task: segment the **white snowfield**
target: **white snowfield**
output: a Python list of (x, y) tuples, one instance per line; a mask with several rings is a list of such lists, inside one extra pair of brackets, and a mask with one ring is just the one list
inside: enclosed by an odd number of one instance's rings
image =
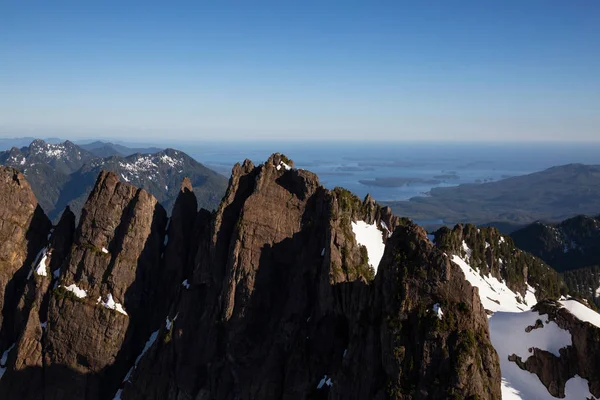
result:
[(363, 221), (351, 222), (353, 234), (354, 233), (357, 243), (366, 247), (370, 266), (374, 269), (376, 273), (385, 249), (385, 245), (383, 241), (382, 232), (378, 229), (376, 224), (368, 224)]
[(505, 283), (490, 275), (486, 276), (482, 276), (479, 271), (471, 268), (466, 260), (454, 254), (451, 260), (460, 267), (469, 283), (473, 286), (479, 288), (479, 294), (482, 304), (485, 309), (493, 312), (500, 311), (522, 312), (528, 310), (531, 306), (536, 305), (535, 290), (529, 286), (524, 300), (519, 293), (515, 293), (507, 287)]
[[(570, 332), (562, 329), (552, 321), (547, 322), (547, 316), (532, 311), (524, 312), (496, 312), (489, 321), (491, 341), (499, 356), (502, 375), (502, 399), (521, 399), (556, 399), (548, 391), (536, 375), (520, 369), (517, 364), (508, 360), (509, 355), (515, 354), (525, 361), (530, 356), (529, 349), (535, 347), (552, 353), (560, 357), (560, 349), (572, 344), (572, 338)], [(579, 400), (580, 399), (593, 398), (589, 390), (587, 380), (575, 375), (565, 384), (565, 399)], [(543, 321), (543, 328), (533, 329), (528, 333), (524, 330), (529, 326), (534, 326), (538, 319)]]
[[(493, 312), (489, 322), (491, 341), (499, 356), (502, 376), (502, 398), (511, 400), (516, 399), (556, 399), (548, 391), (536, 375), (520, 369), (516, 363), (509, 361), (508, 357), (514, 354), (521, 357), (523, 363), (531, 355), (529, 349), (534, 347), (560, 356), (560, 349), (572, 344), (572, 337), (570, 332), (561, 328), (554, 322), (548, 321), (548, 317), (530, 309), (537, 301), (534, 288), (528, 285), (525, 298), (509, 289), (506, 284), (491, 276), (482, 276), (479, 271), (470, 267), (469, 260), (471, 251), (463, 241), (462, 248), (466, 256), (463, 258), (453, 254), (451, 260), (460, 267), (470, 284), (478, 288), (481, 301), (485, 309)], [(561, 299), (560, 303), (576, 317), (600, 327), (600, 315), (582, 304), (574, 300)], [(594, 399), (589, 390), (588, 381), (576, 375), (565, 384), (565, 399)], [(528, 333), (524, 330), (529, 326), (535, 326), (537, 319), (542, 320), (543, 328), (533, 329)], [(505, 243), (502, 237), (498, 243)]]

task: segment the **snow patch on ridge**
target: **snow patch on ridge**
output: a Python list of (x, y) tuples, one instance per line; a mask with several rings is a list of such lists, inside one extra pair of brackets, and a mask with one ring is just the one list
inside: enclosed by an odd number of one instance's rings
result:
[(320, 381), (317, 386), (317, 389), (322, 389), (324, 385), (331, 387), (333, 384), (330, 377), (329, 379), (327, 375), (324, 375), (324, 376)]
[(600, 328), (600, 314), (599, 314), (582, 304), (575, 300), (560, 300), (559, 303), (578, 319), (588, 322), (597, 327)]
[(132, 366), (123, 380), (123, 382), (131, 381), (130, 380), (131, 376), (134, 371), (137, 367), (140, 361), (148, 350), (150, 349), (158, 337), (159, 329), (151, 334), (145, 345), (143, 350), (142, 351), (138, 356), (135, 361), (134, 365)]
[(357, 243), (366, 247), (368, 255), (369, 264), (375, 271), (377, 274), (377, 269), (384, 253), (385, 247), (383, 240), (381, 231), (377, 227), (375, 223), (370, 225), (363, 221), (351, 222), (353, 234), (354, 233)]
[(169, 320), (171, 319), (167, 316), (166, 318), (165, 327), (167, 330), (170, 330), (173, 324), (176, 320), (178, 316), (178, 314), (177, 313), (173, 319), (174, 320)]
[(47, 269), (46, 262), (48, 254), (47, 249), (48, 248), (43, 248), (38, 255), (36, 259), (40, 259), (39, 258), (41, 254), (41, 260), (37, 263), (37, 267), (35, 269), (35, 274), (41, 276), (47, 276)]
[(61, 286), (65, 289), (73, 293), (79, 298), (84, 298), (88, 295), (87, 294), (86, 290), (81, 289), (75, 284), (71, 284), (71, 285), (64, 287), (66, 286)]
[(470, 259), (472, 255), (472, 251), (468, 246), (464, 240), (463, 240), (462, 244), (462, 248), (466, 255), (466, 259)]
[(100, 304), (106, 308), (114, 310), (122, 314), (127, 315), (128, 315), (124, 308), (123, 308), (122, 304), (118, 303), (115, 302), (113, 297), (111, 293), (109, 293), (107, 297), (107, 301), (103, 303), (101, 295), (97, 300), (97, 304)]
[(282, 161), (281, 160), (279, 165), (277, 165), (276, 169), (279, 170), (283, 167), (286, 171), (288, 171), (292, 169), (289, 165)]
[(386, 223), (382, 220), (380, 222), (380, 226), (387, 232), (387, 236), (389, 239), (392, 235), (392, 233), (389, 229)]

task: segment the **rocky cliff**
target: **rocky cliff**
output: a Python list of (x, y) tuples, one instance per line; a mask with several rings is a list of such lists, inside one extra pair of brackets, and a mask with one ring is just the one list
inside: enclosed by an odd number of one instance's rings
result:
[(369, 196), (362, 201), (344, 189), (325, 190), (313, 173), (295, 168), (292, 161), (277, 153), (258, 167), (248, 160), (234, 167), (225, 196), (216, 212), (200, 211), (189, 181), (183, 181), (170, 218), (154, 196), (123, 181), (111, 172), (101, 172), (83, 210), (76, 229), (74, 214), (67, 208), (58, 224), (52, 227), (39, 208), (23, 176), (10, 169), (1, 169), (0, 193), (15, 208), (1, 214), (3, 242), (1, 270), (4, 295), (1, 346), (0, 398), (28, 399), (274, 399), (285, 398), (402, 399), (449, 398), (492, 399), (501, 398), (501, 364), (491, 339), (486, 310), (478, 288), (472, 285), (449, 249), (434, 245), (422, 228), (376, 204)]

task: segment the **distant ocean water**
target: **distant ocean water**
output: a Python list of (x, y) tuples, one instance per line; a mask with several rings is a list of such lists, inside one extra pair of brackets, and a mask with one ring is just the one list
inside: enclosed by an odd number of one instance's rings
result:
[[(287, 142), (258, 142), (252, 143), (238, 142), (182, 143), (169, 145), (179, 148), (207, 166), (229, 177), (233, 165), (249, 157), (255, 164), (263, 163), (273, 152), (282, 152), (295, 161), (295, 167), (307, 169), (316, 173), (325, 187), (343, 186), (363, 198), (368, 192), (377, 200), (404, 200), (417, 196), (422, 196), (435, 187), (495, 181), (508, 177), (527, 174), (558, 165), (573, 163), (600, 164), (600, 143), (508, 143), (504, 144), (490, 143), (407, 143), (305, 142), (301, 143)], [(377, 179), (387, 186), (374, 185), (372, 181)]]

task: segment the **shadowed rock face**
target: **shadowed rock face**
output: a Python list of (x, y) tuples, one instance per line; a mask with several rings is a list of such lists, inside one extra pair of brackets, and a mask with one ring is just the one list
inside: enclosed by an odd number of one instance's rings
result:
[[(20, 174), (4, 169), (0, 190), (13, 211), (0, 210), (0, 233), (12, 241), (1, 245), (4, 310), (0, 351), (12, 346), (0, 384), (0, 398), (39, 399), (138, 399), (388, 399), (464, 398), (499, 399), (501, 375), (497, 354), (490, 343), (487, 318), (478, 294), (448, 257), (466, 242), (482, 269), (504, 280), (517, 291), (523, 292), (525, 279), (550, 298), (558, 288), (545, 282), (557, 278), (527, 255), (514, 252), (510, 241), (504, 246), (497, 232), (464, 225), (436, 235), (436, 248), (420, 227), (376, 204), (368, 195), (363, 201), (343, 189), (325, 190), (313, 173), (293, 168), (293, 162), (278, 153), (258, 167), (248, 160), (234, 167), (226, 194), (216, 212), (196, 211), (197, 201), (187, 180), (182, 183), (170, 220), (154, 197), (106, 172), (100, 174), (75, 229), (75, 217), (68, 209), (49, 237), (50, 226)], [(565, 381), (576, 374), (589, 380), (592, 393), (599, 392), (596, 363), (600, 340), (597, 329), (544, 301), (538, 310), (572, 333), (573, 343), (559, 358), (536, 351), (526, 362), (515, 360), (523, 369), (536, 373), (552, 394), (562, 395)], [(357, 244), (351, 223), (358, 221), (377, 226), (386, 247), (375, 276), (367, 263), (365, 248)], [(47, 276), (36, 274), (41, 252), (45, 247)], [(502, 267), (494, 261), (501, 256), (508, 266)]]
[[(175, 321), (169, 328), (162, 326), (154, 344), (139, 363), (130, 381), (123, 386), (122, 398), (134, 399), (193, 398), (201, 399), (266, 398), (444, 398), (451, 395), (462, 397), (500, 398), (500, 377), (497, 357), (489, 342), (486, 317), (476, 293), (464, 279), (461, 272), (427, 241), (424, 231), (407, 221), (399, 220), (367, 199), (363, 202), (343, 191), (329, 192), (321, 187), (315, 175), (306, 171), (281, 168), (281, 155), (274, 155), (263, 165), (256, 167), (249, 161), (234, 167), (228, 191), (209, 228), (197, 233), (199, 244), (189, 288), (181, 291), (169, 315)], [(382, 231), (382, 237), (388, 244), (376, 278), (368, 283), (357, 264), (361, 261), (360, 247), (355, 242), (348, 223), (359, 219), (379, 224), (382, 218), (391, 231), (399, 225), (391, 239)], [(435, 317), (432, 308), (439, 303), (450, 317), (441, 321)], [(459, 303), (470, 312), (458, 312)]]
[(37, 255), (46, 243), (46, 237), (52, 225), (41, 209), (29, 185), (22, 174), (13, 168), (0, 167), (0, 308), (3, 312), (0, 316), (0, 350), (4, 351), (14, 343), (22, 327), (22, 316), (18, 315), (17, 306), (18, 300), (23, 293), (31, 265)]
[[(11, 355), (14, 359), (13, 369), (7, 370), (0, 386), (0, 398), (37, 399), (44, 391), (44, 378), (43, 374), (45, 347), (46, 343), (44, 333), (47, 328), (48, 314), (48, 304), (50, 297), (50, 288), (52, 280), (59, 274), (61, 265), (69, 251), (72, 243), (75, 226), (75, 215), (67, 208), (64, 212), (59, 222), (49, 235), (46, 246), (36, 257), (25, 287), (23, 294), (19, 300), (17, 310), (23, 321), (17, 325), (22, 326)], [(45, 271), (45, 276), (40, 269), (40, 264)]]
[[(69, 398), (106, 398), (116, 391), (120, 377), (126, 374), (131, 360), (136, 357), (157, 319), (154, 315), (155, 294), (159, 285), (160, 266), (166, 222), (166, 213), (153, 197), (146, 192), (119, 181), (114, 173), (102, 173), (83, 210), (80, 224), (57, 287), (50, 296), (47, 342), (45, 361), (47, 365), (66, 365), (84, 377), (73, 378), (71, 373), (57, 372), (51, 369), (46, 374), (45, 394), (47, 398), (57, 398), (60, 391)], [(85, 296), (77, 295), (67, 289), (73, 285), (85, 292)], [(111, 299), (122, 307), (109, 308)], [(71, 383), (66, 389), (62, 382), (72, 379)]]

